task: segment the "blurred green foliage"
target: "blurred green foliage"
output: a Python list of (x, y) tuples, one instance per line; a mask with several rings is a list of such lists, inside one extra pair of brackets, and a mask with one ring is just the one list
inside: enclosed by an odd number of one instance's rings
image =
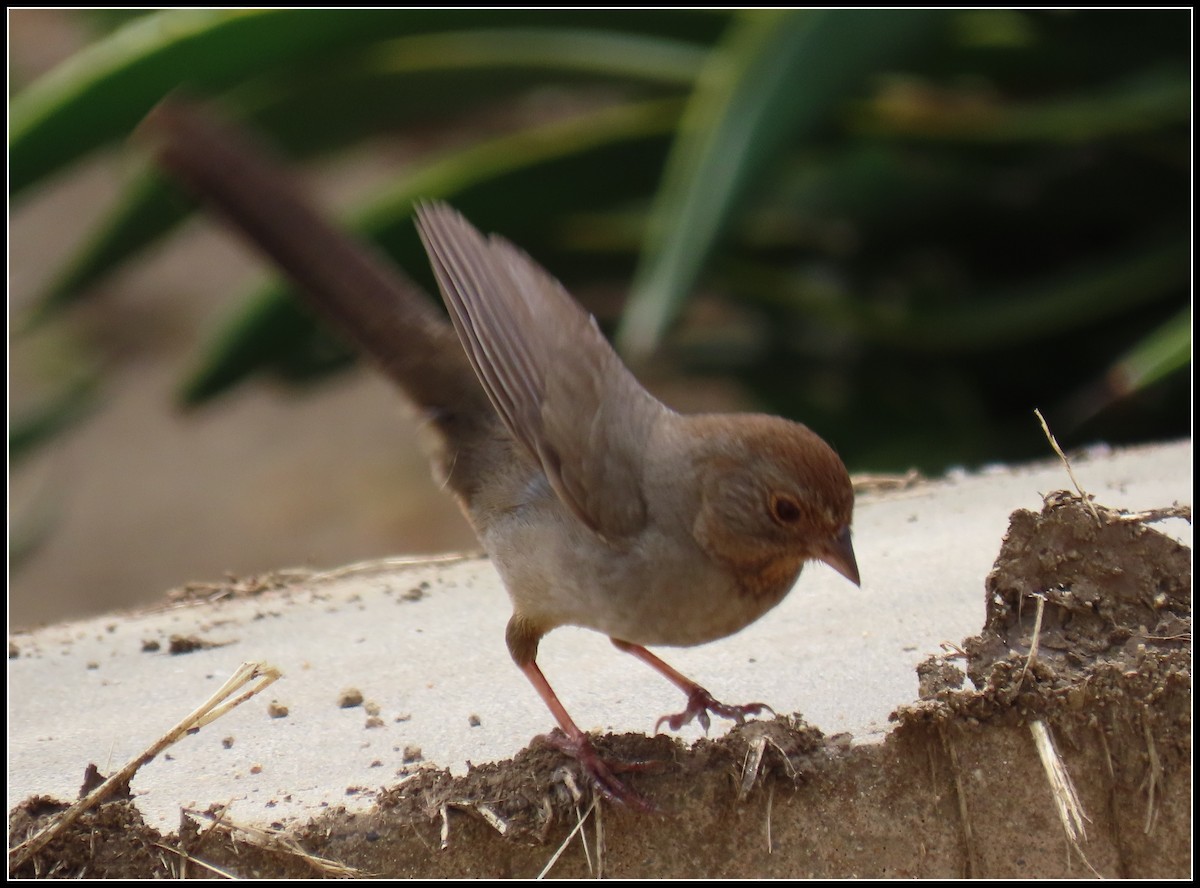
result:
[[(478, 132), (470, 147), (445, 149), (415, 168), (398, 170), (393, 185), (345, 219), (427, 285), (431, 281), (409, 217), (415, 198), (447, 198), (481, 228), (505, 233), (571, 286), (634, 281), (624, 312), (612, 330), (634, 363), (654, 352), (688, 371), (738, 377), (763, 409), (802, 419), (835, 444), (853, 469), (926, 468), (1047, 454), (1032, 409), (1040, 406), (1063, 443), (1129, 442), (1190, 434), (1190, 11), (1181, 9), (1106, 11), (808, 11), (182, 10), (93, 18), (106, 30), (93, 45), (14, 97), (10, 106), (10, 195), (15, 202), (103, 147), (122, 141), (153, 104), (176, 88), (212, 97), (298, 160), (345, 149), (360, 139), (393, 133)], [(201, 345), (196, 371), (181, 387), (189, 404), (212, 398), (256, 372), (303, 379), (337, 366), (346, 355), (275, 283), (255, 289), (214, 340)], [(146, 168), (25, 320), (44, 324), (93, 291), (96, 283), (170, 233), (192, 207)], [(526, 99), (549, 89), (569, 111), (530, 123)], [(78, 399), (65, 398), (61, 409), (79, 415)], [(39, 429), (62, 426), (42, 411)]]

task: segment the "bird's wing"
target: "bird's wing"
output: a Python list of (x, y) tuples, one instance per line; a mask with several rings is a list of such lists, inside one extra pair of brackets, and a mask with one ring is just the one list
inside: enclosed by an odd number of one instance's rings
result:
[(617, 356), (593, 320), (549, 273), (509, 242), (497, 236), (485, 237), (450, 206), (434, 203), (417, 208), (418, 225), (456, 331), (484, 389), (510, 431), (540, 463), (553, 490), (581, 521), (609, 540), (632, 535), (643, 527), (647, 517), (642, 482), (645, 447), (654, 423), (667, 409), (644, 389)]

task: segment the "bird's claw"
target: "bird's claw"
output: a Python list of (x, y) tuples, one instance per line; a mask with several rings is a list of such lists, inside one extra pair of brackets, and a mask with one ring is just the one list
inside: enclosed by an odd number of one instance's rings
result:
[(620, 773), (642, 772), (661, 769), (666, 763), (654, 760), (629, 762), (607, 760), (601, 757), (585, 734), (573, 739), (558, 729), (543, 737), (550, 745), (578, 761), (583, 770), (597, 792), (606, 799), (646, 813), (662, 813), (656, 804), (630, 789), (616, 775)]
[(707, 734), (710, 727), (709, 713), (732, 720), (739, 726), (744, 724), (746, 717), (758, 715), (765, 711), (775, 716), (774, 710), (765, 703), (753, 703), (742, 705), (725, 704), (718, 701), (704, 688), (698, 687), (689, 694), (688, 704), (684, 711), (673, 715), (665, 715), (658, 720), (655, 727), (656, 734), (665, 722), (672, 731), (677, 731), (695, 718)]

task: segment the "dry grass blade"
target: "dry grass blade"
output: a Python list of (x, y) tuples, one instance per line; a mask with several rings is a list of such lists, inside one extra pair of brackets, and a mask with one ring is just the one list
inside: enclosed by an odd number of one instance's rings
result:
[(760, 734), (748, 745), (745, 758), (743, 763), (741, 779), (739, 787), (739, 800), (745, 799), (754, 785), (758, 777), (767, 744), (766, 736)]
[(1039, 409), (1035, 409), (1035, 413), (1052, 448), (1062, 461), (1072, 483), (1083, 501), (1087, 506), (1099, 525), (1103, 523), (1091, 498), (1084, 490), (1076, 478), (1070, 463), (1064, 452), (1049, 429), (1047, 423)]
[(184, 865), (188, 863), (193, 863), (207, 870), (224, 879), (231, 880), (235, 880), (239, 877), (228, 871), (194, 856), (188, 854), (180, 849), (171, 847), (161, 843), (154, 843), (156, 847), (179, 856)]
[(1113, 520), (1119, 522), (1144, 524), (1178, 518), (1192, 524), (1192, 510), (1190, 505), (1183, 505), (1176, 503), (1172, 506), (1129, 513), (1122, 513), (1114, 517)]
[(1023, 669), (1018, 687), (1022, 685), (1030, 666), (1036, 661), (1045, 604), (1045, 595), (1038, 593), (1033, 596), (1037, 601), (1037, 607), (1029, 654)]
[[(61, 833), (83, 814), (103, 801), (119, 787), (126, 785), (140, 768), (190, 732), (210, 723), (236, 706), (263, 690), (282, 675), (275, 667), (257, 663), (243, 663), (224, 685), (203, 703), (140, 754), (86, 795), (68, 808), (52, 823), (40, 832), (10, 849), (10, 868), (15, 870)], [(251, 682), (252, 687), (235, 698), (229, 699)]]
[(479, 816), (502, 836), (506, 836), (510, 830), (510, 824), (501, 817), (493, 808), (483, 803), (479, 803), (473, 806), (467, 806), (477, 812)]
[(966, 877), (974, 877), (979, 871), (974, 836), (961, 768), (956, 749), (950, 738), (944, 725), (939, 725), (938, 730), (943, 747), (948, 757), (956, 791), (961, 825), (966, 854)]
[[(596, 872), (595, 867), (593, 863), (592, 856), (586, 837), (586, 832), (581, 832), (580, 837), (581, 845), (584, 852), (586, 865), (590, 874), (595, 878)], [(579, 821), (581, 826), (583, 818), (579, 812), (579, 808), (576, 806), (577, 821)], [(601, 807), (594, 807), (590, 809), (599, 815)]]
[(595, 853), (596, 861), (595, 878), (600, 879), (604, 878), (604, 867), (606, 856), (606, 842), (603, 821), (603, 805), (596, 805), (594, 809), (594, 817), (596, 838), (595, 839)]
[(1085, 822), (1089, 819), (1084, 812), (1073, 784), (1064, 764), (1055, 747), (1048, 727), (1041, 719), (1031, 722), (1030, 727), (1036, 750), (1045, 770), (1058, 816), (1071, 846), (1076, 851), (1083, 862), (1096, 876), (1100, 875), (1091, 865), (1083, 853), (1080, 842), (1086, 840)]
[(407, 556), (399, 556), (361, 561), (324, 571), (312, 573), (306, 578), (310, 582), (322, 582), (364, 573), (377, 573), (406, 567), (435, 564), (451, 564), (483, 557), (481, 551), (461, 553), (451, 553), (439, 555)]
[(766, 733), (760, 733), (748, 743), (745, 758), (743, 762), (738, 798), (743, 802), (762, 774), (762, 766), (768, 746), (774, 748), (778, 753), (790, 777), (795, 780), (799, 775), (787, 752), (775, 738)]
[(231, 836), (238, 834), (243, 841), (269, 851), (286, 854), (299, 859), (322, 876), (341, 878), (361, 878), (369, 874), (355, 868), (312, 853), (301, 847), (294, 838), (280, 831), (231, 821), (223, 812), (218, 817), (206, 812), (187, 810), (190, 815), (213, 819), (212, 828)]
[(1143, 725), (1149, 762), (1147, 812), (1144, 827), (1144, 834), (1152, 835), (1154, 824), (1157, 818), (1156, 790), (1162, 778), (1163, 768), (1153, 738), (1149, 722), (1143, 717)]
[(546, 877), (576, 834), (578, 834), (597, 805), (597, 799), (593, 798), (591, 805), (585, 813), (578, 819), (576, 824), (556, 850), (536, 878), (540, 880)]
[(902, 490), (914, 487), (924, 479), (920, 472), (915, 469), (911, 469), (902, 474), (893, 473), (883, 474), (857, 473), (851, 476), (851, 483), (856, 494), (885, 491)]
[(768, 785), (768, 792), (766, 808), (765, 829), (766, 848), (768, 854), (773, 854), (772, 821), (773, 807), (774, 783)]

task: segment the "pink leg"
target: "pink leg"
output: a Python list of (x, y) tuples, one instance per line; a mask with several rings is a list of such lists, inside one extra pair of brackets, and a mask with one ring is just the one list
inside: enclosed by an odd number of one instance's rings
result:
[(681, 713), (661, 717), (656, 724), (656, 734), (664, 720), (671, 729), (676, 731), (696, 718), (707, 734), (710, 726), (709, 712), (734, 721), (739, 725), (744, 724), (746, 715), (759, 715), (765, 710), (774, 714), (773, 710), (764, 703), (754, 703), (743, 705), (724, 704), (714, 699), (708, 691), (673, 668), (642, 646), (611, 638), (612, 643), (620, 650), (633, 655), (663, 675), (688, 696), (688, 707)]
[(552, 713), (565, 736), (560, 740), (553, 735), (548, 738), (552, 744), (578, 761), (604, 798), (653, 814), (659, 810), (653, 803), (629, 789), (615, 776), (614, 771), (646, 770), (646, 765), (640, 763), (630, 764), (611, 764), (600, 757), (585, 733), (580, 730), (570, 717), (534, 660), (527, 663), (519, 666)]

